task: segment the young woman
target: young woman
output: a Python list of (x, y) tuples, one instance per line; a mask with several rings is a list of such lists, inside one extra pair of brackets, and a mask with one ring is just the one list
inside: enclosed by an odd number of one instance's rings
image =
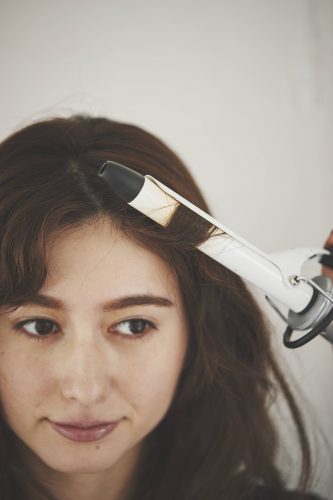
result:
[[(177, 156), (157, 138), (138, 127), (101, 118), (76, 116), (35, 123), (12, 135), (0, 145), (0, 231), (1, 249), (0, 272), (0, 500), (238, 500), (316, 498), (303, 493), (308, 489), (311, 470), (310, 452), (301, 414), (272, 353), (269, 332), (261, 312), (241, 279), (194, 248), (206, 238), (208, 228), (184, 209), (179, 209), (166, 229), (136, 211), (112, 194), (96, 173), (106, 160), (113, 160), (144, 174), (152, 175), (207, 212), (208, 207), (188, 170)], [(300, 493), (287, 492), (281, 473), (275, 463), (279, 436), (269, 414), (269, 405), (278, 387), (282, 390), (290, 409), (301, 447)]]

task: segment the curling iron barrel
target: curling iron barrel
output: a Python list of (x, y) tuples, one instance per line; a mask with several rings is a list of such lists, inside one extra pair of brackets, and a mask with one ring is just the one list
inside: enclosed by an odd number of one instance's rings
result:
[[(290, 310), (287, 322), (289, 330), (304, 330), (308, 328), (318, 328), (323, 323), (325, 329), (330, 322), (326, 317), (332, 315), (333, 320), (332, 282), (328, 279), (317, 284), (315, 280), (308, 280), (300, 275), (300, 269), (304, 261), (317, 255), (328, 253), (325, 249), (302, 249), (290, 250), (274, 255), (267, 254), (258, 249), (208, 214), (157, 180), (148, 175), (144, 176), (124, 166), (112, 161), (106, 161), (101, 167), (98, 174), (107, 184), (112, 191), (134, 208), (163, 226), (167, 226), (180, 204), (185, 206), (210, 223), (215, 229), (212, 234), (205, 242), (198, 246), (199, 250), (264, 291), (271, 305), (279, 312), (272, 302), (273, 298), (285, 304)], [(298, 347), (287, 341), (287, 347)], [(329, 340), (329, 335), (325, 336)]]

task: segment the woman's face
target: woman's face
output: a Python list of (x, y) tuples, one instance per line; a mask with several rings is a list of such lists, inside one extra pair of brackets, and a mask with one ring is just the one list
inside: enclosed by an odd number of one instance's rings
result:
[[(34, 301), (0, 317), (0, 396), (3, 415), (9, 426), (25, 445), (50, 468), (64, 472), (97, 472), (111, 467), (132, 450), (153, 430), (167, 412), (174, 395), (187, 347), (187, 326), (179, 289), (175, 278), (166, 264), (159, 257), (126, 238), (112, 227), (109, 220), (104, 221), (61, 236), (49, 250), (48, 259), (49, 274), (44, 286)], [(111, 432), (104, 434), (111, 426), (84, 431), (63, 426), (54, 427), (54, 423), (77, 423), (77, 421), (110, 423), (118, 422)]]

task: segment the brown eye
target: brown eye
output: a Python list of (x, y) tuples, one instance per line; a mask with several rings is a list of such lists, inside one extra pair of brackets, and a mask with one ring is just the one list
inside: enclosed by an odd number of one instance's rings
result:
[(18, 323), (14, 328), (22, 330), (32, 336), (44, 336), (48, 335), (57, 331), (54, 327), (56, 327), (55, 323), (50, 320), (38, 318), (27, 320)]
[(113, 327), (112, 326), (112, 331), (128, 337), (133, 337), (145, 334), (146, 330), (152, 329), (156, 328), (154, 324), (147, 320), (140, 318), (134, 318), (136, 319), (125, 320), (118, 323)]

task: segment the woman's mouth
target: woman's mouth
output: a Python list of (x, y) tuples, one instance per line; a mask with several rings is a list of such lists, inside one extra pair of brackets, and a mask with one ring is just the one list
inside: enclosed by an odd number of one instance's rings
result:
[(101, 439), (112, 432), (119, 422), (120, 421), (110, 422), (102, 422), (98, 423), (94, 422), (70, 422), (72, 423), (53, 422), (49, 420), (50, 424), (55, 431), (62, 436), (73, 441), (82, 442), (88, 442), (95, 441)]

